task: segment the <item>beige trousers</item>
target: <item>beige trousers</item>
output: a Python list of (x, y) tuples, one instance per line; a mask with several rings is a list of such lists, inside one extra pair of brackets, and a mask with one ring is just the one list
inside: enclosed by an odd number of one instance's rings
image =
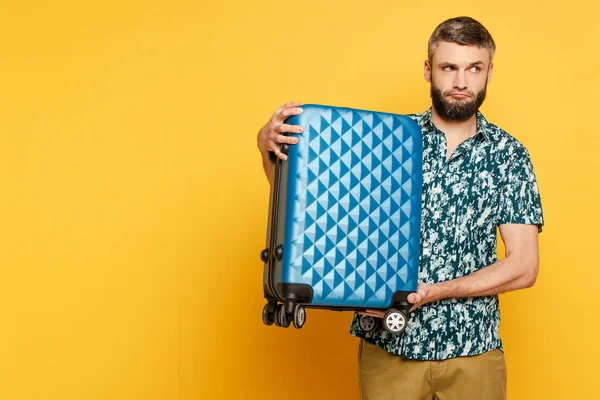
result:
[(359, 345), (358, 363), (361, 400), (506, 400), (507, 373), (504, 355), (501, 350), (495, 350), (474, 356), (459, 357), (440, 361), (427, 361), (403, 359), (361, 339)]

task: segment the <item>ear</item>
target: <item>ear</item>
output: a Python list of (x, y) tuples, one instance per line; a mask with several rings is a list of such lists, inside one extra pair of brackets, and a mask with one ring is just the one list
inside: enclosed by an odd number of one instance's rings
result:
[(431, 66), (429, 60), (425, 60), (424, 65), (424, 77), (427, 82), (431, 82)]
[(489, 68), (488, 67), (487, 81), (488, 85), (491, 81), (493, 73), (494, 64), (495, 63), (491, 62)]

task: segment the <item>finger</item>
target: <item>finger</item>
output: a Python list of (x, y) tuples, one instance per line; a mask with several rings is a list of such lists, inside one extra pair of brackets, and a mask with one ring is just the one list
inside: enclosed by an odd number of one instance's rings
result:
[(295, 107), (291, 108), (285, 108), (281, 111), (279, 115), (284, 118), (286, 118), (293, 115), (298, 115), (302, 113), (303, 111), (303, 109), (299, 107)]
[(276, 132), (297, 133), (301, 133), (304, 131), (302, 126), (298, 125), (280, 124), (275, 127)]
[(412, 293), (410, 294), (409, 294), (408, 298), (407, 298), (409, 302), (415, 304), (421, 301), (421, 296), (417, 293)]
[(361, 314), (365, 316), (370, 316), (376, 318), (383, 318), (384, 314), (368, 312), (362, 312)]
[(424, 304), (423, 302), (418, 302), (416, 303), (410, 308), (408, 312), (410, 313)]
[(357, 312), (362, 315), (372, 315), (376, 313), (374, 310), (365, 310)]
[(298, 143), (298, 139), (299, 138), (282, 135), (276, 135), (278, 134), (271, 136), (271, 140), (278, 143), (296, 144)]
[(271, 148), (274, 153), (275, 153), (277, 157), (283, 160), (287, 160), (287, 156), (281, 152), (279, 145), (278, 145), (273, 142), (272, 143)]
[(286, 103), (280, 107), (277, 108), (273, 114), (273, 116), (276, 116), (282, 112), (283, 110), (291, 108), (299, 107), (302, 104), (299, 102), (288, 102)]
[(364, 311), (360, 311), (359, 314), (367, 316), (378, 317), (376, 318), (381, 318), (383, 317), (385, 313), (384, 311), (374, 310), (366, 310)]

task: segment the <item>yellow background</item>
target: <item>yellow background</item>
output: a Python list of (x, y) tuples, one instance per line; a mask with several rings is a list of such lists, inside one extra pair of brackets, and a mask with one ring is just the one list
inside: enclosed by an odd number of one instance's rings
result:
[(530, 151), (541, 190), (546, 226), (540, 237), (541, 271), (535, 288), (501, 296), (503, 317), (501, 327), (509, 371), (509, 399), (590, 399), (597, 395), (599, 263), (596, 233), (598, 224), (598, 102), (600, 67), (598, 10), (594, 1), (409, 2), (391, 1), (110, 1), (0, 2), (0, 400), (47, 399), (357, 399), (356, 340), (347, 333), (352, 314), (309, 310), (306, 326), (301, 331), (262, 326), (262, 264), (258, 258), (265, 241), (268, 189), (256, 147), (256, 133), (278, 106), (289, 100), (403, 113), (420, 112), (429, 106), (429, 87), (421, 75), (427, 40), (438, 22), (464, 13), (478, 19), (490, 30), (498, 45), (494, 75), (483, 110), (486, 117), (522, 141)]

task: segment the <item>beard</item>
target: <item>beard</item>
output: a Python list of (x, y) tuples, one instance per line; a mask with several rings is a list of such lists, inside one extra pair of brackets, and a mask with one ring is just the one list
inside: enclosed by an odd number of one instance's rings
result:
[(437, 113), (443, 120), (460, 122), (465, 121), (472, 117), (477, 112), (484, 101), (486, 96), (487, 82), (486, 78), (486, 83), (483, 89), (476, 94), (470, 91), (463, 92), (471, 96), (472, 100), (456, 100), (451, 102), (446, 99), (446, 96), (457, 91), (453, 90), (442, 93), (440, 89), (435, 86), (433, 79), (431, 82), (430, 95), (432, 99), (432, 103)]

